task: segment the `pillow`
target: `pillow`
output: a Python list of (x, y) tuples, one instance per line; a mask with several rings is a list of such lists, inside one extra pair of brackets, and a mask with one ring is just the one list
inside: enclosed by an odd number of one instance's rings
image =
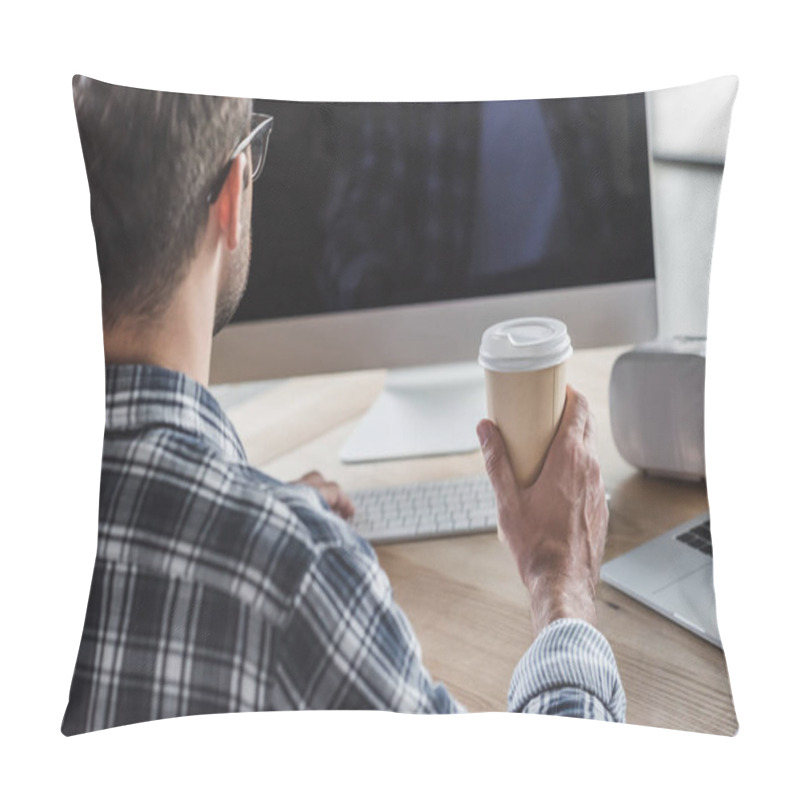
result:
[[(69, 734), (166, 717), (291, 708), (382, 708), (400, 711), (529, 710), (733, 735), (736, 723), (723, 651), (657, 613), (639, 590), (599, 584), (596, 625), (559, 614), (531, 631), (528, 601), (506, 546), (491, 532), (477, 536), (369, 545), (350, 524), (349, 494), (364, 488), (484, 472), (473, 425), (460, 455), (413, 451), (437, 457), (342, 466), (338, 448), (382, 385), (382, 367), (475, 358), (482, 330), (506, 316), (564, 316), (576, 347), (567, 375), (595, 411), (599, 459), (611, 500), (606, 559), (619, 557), (707, 509), (705, 483), (652, 475), (625, 461), (613, 445), (607, 383), (627, 336), (668, 342), (705, 336), (708, 272), (735, 78), (641, 95), (475, 103), (297, 103), (265, 100), (247, 101), (126, 89), (76, 76), (74, 89), (101, 274), (106, 355), (106, 424), (101, 481), (98, 549), (83, 634), (62, 731)], [(709, 688), (701, 702), (689, 689), (697, 679)], [(270, 145), (263, 179), (252, 170)], [(289, 381), (232, 385), (275, 376)]]

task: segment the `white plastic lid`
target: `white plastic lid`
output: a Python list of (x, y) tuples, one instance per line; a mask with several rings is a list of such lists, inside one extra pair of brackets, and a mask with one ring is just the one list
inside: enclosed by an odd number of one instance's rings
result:
[(483, 368), (499, 372), (527, 371), (543, 369), (563, 363), (573, 352), (569, 335), (565, 324), (557, 319), (542, 317), (530, 317), (510, 320), (493, 325), (484, 332), (480, 347), (478, 362)]

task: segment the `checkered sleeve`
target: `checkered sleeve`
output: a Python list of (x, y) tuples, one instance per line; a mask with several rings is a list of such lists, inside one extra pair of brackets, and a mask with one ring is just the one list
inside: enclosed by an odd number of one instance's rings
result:
[(278, 707), (305, 709), (376, 709), (409, 712), (449, 713), (464, 710), (451, 696), (443, 685), (434, 682), (422, 663), (419, 644), (406, 617), (393, 600), (388, 579), (375, 559), (367, 552), (337, 545), (327, 545), (320, 550), (294, 600), (291, 612), (276, 641), (273, 687)]
[(514, 711), (625, 722), (626, 699), (613, 653), (607, 641), (598, 630), (585, 621), (574, 619), (561, 619), (552, 623), (543, 630), (522, 658), (513, 674), (508, 697), (509, 710)]

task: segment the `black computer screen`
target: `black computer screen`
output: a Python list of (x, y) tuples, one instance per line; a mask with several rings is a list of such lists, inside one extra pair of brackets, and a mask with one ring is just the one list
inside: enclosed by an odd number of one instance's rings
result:
[(264, 174), (254, 188), (250, 280), (235, 320), (257, 320), (654, 278), (646, 118), (643, 94), (550, 100), (430, 103), (332, 103), (256, 101), (253, 108), (275, 116)]

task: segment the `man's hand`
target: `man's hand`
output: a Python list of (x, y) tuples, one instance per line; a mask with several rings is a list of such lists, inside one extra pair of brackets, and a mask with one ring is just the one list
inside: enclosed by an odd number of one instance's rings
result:
[(292, 483), (301, 483), (310, 486), (318, 491), (333, 511), (346, 520), (351, 519), (355, 512), (353, 504), (337, 483), (325, 480), (323, 476), (317, 471), (311, 471)]
[(596, 450), (593, 420), (586, 398), (568, 386), (564, 413), (539, 477), (530, 487), (520, 488), (516, 483), (501, 434), (489, 420), (481, 420), (477, 429), (488, 473), (497, 498), (498, 521), (532, 601), (534, 636), (555, 619), (567, 617), (580, 618), (596, 625), (594, 600), (607, 530), (608, 510)]

